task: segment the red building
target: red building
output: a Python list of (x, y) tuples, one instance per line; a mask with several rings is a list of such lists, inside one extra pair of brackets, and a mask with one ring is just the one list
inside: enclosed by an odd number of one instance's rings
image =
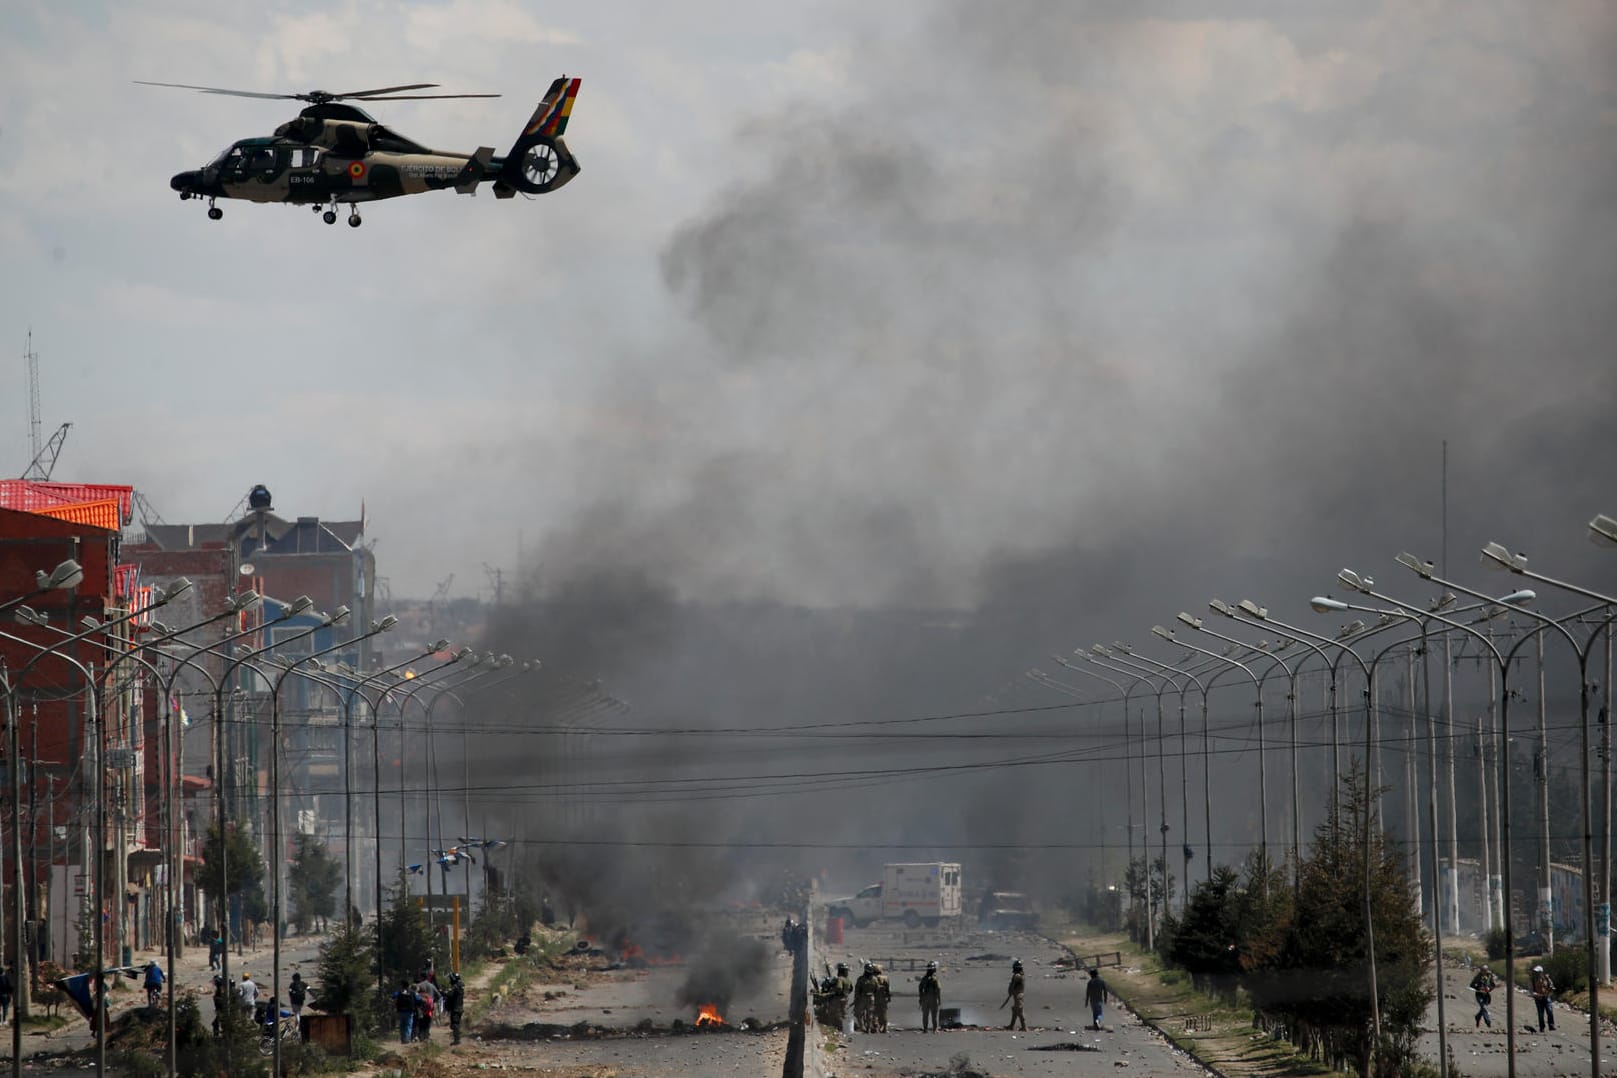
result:
[[(116, 618), (141, 600), (136, 573), (118, 571), (121, 526), (128, 518), (132, 487), (5, 481), (0, 481), (0, 605), (26, 598), (26, 605), (49, 620), (44, 626), (13, 621), (14, 608), (0, 625), (0, 665), (5, 672), (4, 692), (15, 714), (22, 765), (21, 849), (5, 861), (8, 912), (20, 859), (31, 938), (40, 953), (66, 963), (78, 949), (78, 928), (93, 922), (85, 882), (94, 864), (93, 761), (101, 759), (108, 818), (102, 860), (109, 954), (117, 956), (122, 908), (113, 882), (121, 880), (126, 862), (114, 818), (127, 827), (139, 820), (143, 808), (135, 797), (134, 748), (140, 742), (133, 679), (105, 676), (110, 658), (126, 645), (128, 627), (92, 634), (50, 654), (44, 652), (83, 630), (81, 618)], [(79, 562), (84, 574), (76, 588), (39, 592), (36, 575), (70, 558)], [(95, 753), (87, 738), (95, 699), (100, 699), (99, 729), (109, 752)]]

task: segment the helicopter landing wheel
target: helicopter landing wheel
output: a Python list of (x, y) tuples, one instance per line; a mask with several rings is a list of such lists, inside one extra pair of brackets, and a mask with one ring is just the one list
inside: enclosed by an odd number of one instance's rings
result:
[(348, 225), (353, 228), (358, 228), (362, 223), (361, 217), (356, 213), (351, 213), (347, 220)]
[(323, 213), (322, 218), (326, 224), (330, 225), (335, 223), (337, 216), (335, 212), (336, 211), (328, 210)]
[(217, 207), (210, 207), (207, 212), (210, 219), (216, 221), (222, 219), (223, 214), (223, 210)]
[(319, 204), (311, 205), (311, 211), (317, 215), (321, 213), (322, 208)]

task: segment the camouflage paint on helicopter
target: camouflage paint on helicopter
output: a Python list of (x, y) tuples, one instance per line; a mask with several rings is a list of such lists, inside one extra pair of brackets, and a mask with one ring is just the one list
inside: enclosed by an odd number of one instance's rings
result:
[[(360, 225), (356, 204), (445, 189), (472, 194), (481, 182), (493, 182), (496, 198), (511, 198), (517, 193), (540, 194), (559, 189), (579, 173), (579, 165), (562, 140), (581, 79), (556, 79), (506, 156), (496, 156), (493, 147), (482, 147), (472, 154), (434, 151), (393, 132), (360, 109), (331, 99), (342, 95), (312, 94), (317, 101), (276, 131), (275, 136), (240, 139), (203, 168), (174, 175), (170, 185), (183, 199), (208, 198), (210, 218), (223, 217), (214, 200), (224, 198), (264, 203), (308, 204), (334, 224), (338, 204), (348, 205), (350, 226)], [(247, 95), (309, 99), (310, 95)]]

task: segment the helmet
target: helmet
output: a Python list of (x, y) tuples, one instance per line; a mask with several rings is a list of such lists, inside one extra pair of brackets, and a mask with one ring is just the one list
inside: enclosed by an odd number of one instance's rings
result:
[(935, 961), (929, 961), (927, 967), (926, 966), (928, 972), (936, 972), (938, 968), (938, 963)]
[(872, 962), (868, 961), (864, 963), (863, 970), (864, 974), (874, 974), (876, 969), (875, 964)]
[(1023, 969), (1023, 965), (1022, 960), (1018, 959), (1013, 961), (1012, 968), (1013, 972), (1021, 972)]
[(457, 972), (451, 972), (449, 979), (451, 984), (459, 984), (462, 979), (461, 975)]
[(1532, 972), (1543, 972), (1543, 965), (1535, 965), (1532, 970)]
[(836, 972), (840, 975), (846, 975), (849, 971), (849, 967), (847, 963), (837, 963)]
[(876, 975), (881, 975), (883, 971), (879, 964), (873, 962), (870, 966), (871, 972)]

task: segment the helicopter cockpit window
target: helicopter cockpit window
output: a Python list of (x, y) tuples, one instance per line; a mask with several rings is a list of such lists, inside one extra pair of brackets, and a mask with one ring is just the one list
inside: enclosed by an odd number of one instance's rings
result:
[(292, 150), (292, 167), (299, 168), (313, 168), (319, 164), (320, 150), (313, 147), (302, 147)]
[(271, 169), (275, 167), (275, 153), (273, 149), (268, 147), (255, 147), (248, 150), (246, 158), (246, 168), (250, 171), (262, 171)]

